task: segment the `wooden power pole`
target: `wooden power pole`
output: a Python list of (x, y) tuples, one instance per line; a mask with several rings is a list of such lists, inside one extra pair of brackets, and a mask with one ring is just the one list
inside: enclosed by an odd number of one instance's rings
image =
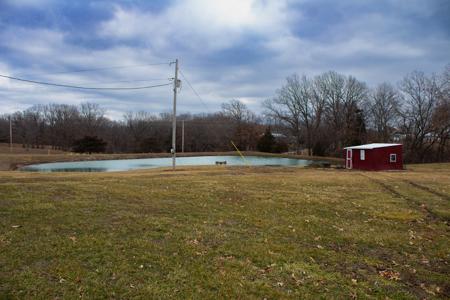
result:
[(172, 147), (171, 151), (172, 155), (172, 165), (174, 171), (176, 167), (176, 107), (177, 93), (177, 89), (179, 85), (178, 74), (178, 59), (176, 59), (175, 62), (175, 73), (173, 89), (173, 106), (172, 127)]
[(13, 144), (12, 129), (12, 118), (10, 114), (9, 119), (9, 127), (10, 143), (10, 152), (13, 152)]
[(184, 149), (185, 137), (185, 122), (186, 121), (182, 120), (182, 153), (184, 153)]

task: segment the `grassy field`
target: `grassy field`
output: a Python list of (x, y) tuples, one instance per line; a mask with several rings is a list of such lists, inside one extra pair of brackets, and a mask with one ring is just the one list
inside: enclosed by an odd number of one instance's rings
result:
[(183, 299), (218, 298), (253, 298), (257, 299), (300, 298), (450, 298), (450, 164), (409, 166), (404, 172), (363, 172), (340, 170), (289, 168), (206, 167), (189, 169), (140, 171), (116, 173), (45, 173), (0, 172), (0, 299), (17, 298), (63, 299), (80, 298), (179, 298)]

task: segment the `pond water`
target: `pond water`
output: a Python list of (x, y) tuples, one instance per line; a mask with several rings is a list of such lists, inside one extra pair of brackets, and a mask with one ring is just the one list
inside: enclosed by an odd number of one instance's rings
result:
[[(132, 159), (110, 160), (83, 161), (73, 162), (63, 162), (36, 164), (23, 167), (19, 170), (28, 171), (51, 172), (105, 172), (124, 171), (140, 169), (146, 169), (172, 166), (172, 158), (147, 158), (145, 159)], [(245, 156), (245, 162), (240, 156), (195, 156), (191, 157), (177, 157), (177, 166), (189, 166), (214, 165), (218, 162), (226, 161), (226, 165), (237, 166), (245, 165), (258, 166), (305, 166), (309, 165), (314, 161), (297, 159), (276, 157), (250, 156)]]

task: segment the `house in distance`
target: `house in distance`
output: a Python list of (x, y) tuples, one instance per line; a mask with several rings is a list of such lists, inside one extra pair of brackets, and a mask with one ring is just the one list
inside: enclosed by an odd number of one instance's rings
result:
[(402, 149), (402, 144), (376, 143), (368, 144), (355, 146), (345, 147), (345, 160), (347, 169), (374, 170), (403, 170)]

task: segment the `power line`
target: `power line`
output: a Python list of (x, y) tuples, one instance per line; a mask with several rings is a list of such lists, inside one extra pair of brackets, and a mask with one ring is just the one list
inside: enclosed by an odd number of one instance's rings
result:
[(132, 80), (120, 80), (116, 81), (100, 82), (94, 82), (92, 83), (99, 84), (106, 84), (123, 83), (128, 83), (141, 82), (145, 82), (162, 81), (170, 81), (173, 79), (169, 78), (155, 78), (153, 79)]
[(209, 108), (203, 100), (202, 98), (193, 87), (182, 71), (180, 69), (180, 73), (188, 85), (194, 93), (198, 98), (203, 105), (204, 105), (207, 110), (211, 110)]
[[(180, 73), (181, 75), (187, 83), (188, 85), (206, 109), (209, 110), (208, 106), (206, 104), (203, 100), (202, 98), (196, 90), (195, 90), (181, 70), (180, 69)], [(230, 140), (231, 144), (235, 147), (240, 156), (245, 160), (244, 156), (242, 154), (233, 142), (233, 141)], [(211, 125), (213, 124), (218, 125), (224, 122), (215, 122), (207, 125)], [(184, 121), (183, 123), (183, 141), (184, 139)], [(229, 121), (224, 124), (229, 125)], [(202, 122), (195, 122), (198, 123), (204, 123)]]
[(144, 79), (130, 80), (126, 80), (111, 82), (98, 82), (102, 84), (111, 83), (123, 83), (140, 82), (145, 82), (158, 81), (162, 81), (173, 80), (170, 78), (155, 78), (151, 79)]
[(53, 83), (45, 82), (30, 80), (14, 77), (4, 75), (0, 75), (0, 77), (18, 81), (42, 85), (61, 87), (77, 89), (90, 90), (136, 90), (153, 88), (171, 85), (172, 83), (161, 84), (157, 85), (144, 86), (136, 87), (87, 87), (71, 85)]
[(99, 71), (104, 70), (117, 69), (132, 68), (149, 66), (164, 65), (168, 65), (171, 63), (167, 62), (163, 62), (165, 63), (158, 63), (146, 64), (134, 65), (118, 66), (104, 67), (100, 68), (82, 69), (69, 71), (65, 71), (52, 73), (43, 74), (39, 74), (40, 76), (47, 75), (51, 75), (64, 74), (73, 73), (84, 72)]

